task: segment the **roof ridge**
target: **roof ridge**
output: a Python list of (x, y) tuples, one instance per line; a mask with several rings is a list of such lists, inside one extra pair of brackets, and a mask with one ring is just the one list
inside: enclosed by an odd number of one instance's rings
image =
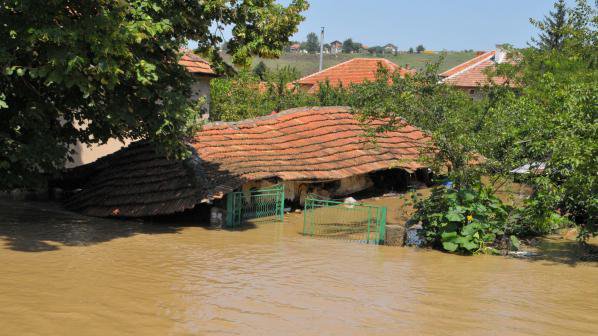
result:
[(308, 106), (302, 107), (293, 108), (282, 111), (275, 114), (262, 116), (238, 121), (216, 121), (208, 123), (203, 126), (234, 126), (254, 123), (255, 122), (275, 119), (279, 117), (284, 116), (295, 113), (307, 111), (317, 111), (331, 109), (336, 109), (340, 112), (350, 112), (350, 106)]

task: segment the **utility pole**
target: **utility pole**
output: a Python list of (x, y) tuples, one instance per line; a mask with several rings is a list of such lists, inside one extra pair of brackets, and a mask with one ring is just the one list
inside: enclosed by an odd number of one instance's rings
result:
[(323, 53), (324, 35), (324, 28), (326, 27), (321, 27), (320, 44), (320, 52), (319, 67), (319, 71), (322, 71), (323, 67)]

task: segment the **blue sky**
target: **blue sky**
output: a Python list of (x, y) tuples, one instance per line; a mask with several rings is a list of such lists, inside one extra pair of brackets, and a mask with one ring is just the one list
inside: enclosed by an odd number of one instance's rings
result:
[[(465, 49), (490, 50), (498, 43), (509, 43), (517, 47), (523, 47), (536, 33), (529, 22), (529, 18), (541, 18), (552, 9), (553, 0), (374, 0), (310, 0), (310, 8), (304, 15), (307, 19), (300, 25), (298, 33), (292, 39), (303, 40), (310, 31), (319, 33), (321, 25), (326, 27), (325, 41), (342, 40), (350, 37), (369, 46), (393, 43), (403, 50), (422, 44), (429, 50), (461, 50)], [(288, 4), (290, 0), (279, 0), (280, 3)]]

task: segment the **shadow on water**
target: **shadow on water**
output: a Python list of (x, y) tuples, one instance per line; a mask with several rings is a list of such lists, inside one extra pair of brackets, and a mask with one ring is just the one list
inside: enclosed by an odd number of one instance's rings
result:
[(535, 246), (536, 251), (523, 259), (532, 262), (541, 262), (547, 264), (565, 264), (573, 267), (580, 263), (588, 265), (594, 265), (598, 267), (598, 245), (594, 243), (584, 245), (576, 241), (559, 239), (555, 237), (550, 237), (539, 240), (541, 241)]
[(58, 205), (50, 203), (31, 203), (0, 201), (0, 239), (4, 240), (7, 248), (17, 251), (30, 252), (42, 252), (60, 250), (60, 245), (69, 246), (87, 246), (109, 241), (118, 238), (129, 237), (139, 234), (177, 234), (183, 227), (178, 225), (156, 224), (130, 220), (118, 220), (89, 217), (62, 210)]

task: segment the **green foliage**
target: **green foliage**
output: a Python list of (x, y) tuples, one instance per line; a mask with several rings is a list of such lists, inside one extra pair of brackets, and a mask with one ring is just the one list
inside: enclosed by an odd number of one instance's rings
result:
[(212, 120), (237, 121), (266, 115), (286, 109), (299, 106), (309, 106), (318, 105), (315, 97), (297, 89), (291, 83), (299, 77), (298, 71), (290, 66), (286, 66), (275, 70), (267, 72), (263, 81), (253, 73), (246, 71), (240, 71), (235, 77), (221, 78), (211, 80), (211, 96), (212, 100), (211, 115)]
[(57, 0), (40, 4), (33, 1), (4, 1), (0, 13), (0, 73), (0, 189), (40, 185), (46, 176), (62, 168), (68, 156), (68, 147), (78, 141), (84, 144), (104, 143), (109, 139), (133, 139), (146, 138), (157, 143), (173, 157), (182, 157), (188, 154), (180, 139), (190, 136), (198, 125), (199, 108), (189, 101), (191, 77), (177, 62), (180, 56), (180, 48), (187, 45), (190, 40), (198, 41), (198, 49), (218, 61), (217, 46), (224, 41), (214, 26), (227, 25), (233, 27), (227, 46), (235, 64), (248, 64), (252, 56), (276, 57), (302, 20), (301, 12), (307, 8), (305, 0), (293, 0), (286, 8), (273, 0), (251, 1), (214, 0), (200, 1), (75, 1)]
[(420, 44), (420, 46), (419, 44), (416, 48), (416, 52), (418, 53), (421, 53), (426, 50), (424, 46)]
[(241, 71), (233, 78), (216, 78), (211, 81), (211, 97), (212, 103), (210, 116), (213, 120), (232, 121), (240, 120), (264, 115), (269, 113), (273, 110), (274, 106), (265, 100), (260, 91), (260, 79), (255, 75), (247, 71)]
[(554, 11), (550, 11), (548, 15), (541, 22), (530, 18), (530, 21), (536, 28), (540, 30), (539, 39), (540, 40), (532, 39), (532, 41), (538, 48), (548, 50), (561, 50), (563, 47), (564, 41), (566, 37), (567, 17), (567, 8), (564, 0), (559, 0), (554, 3)]
[[(484, 106), (472, 100), (462, 91), (441, 83), (436, 71), (441, 61), (431, 64), (414, 75), (403, 78), (398, 72), (392, 73), (384, 68), (380, 68), (375, 81), (353, 86), (351, 104), (364, 124), (368, 128), (373, 136), (381, 132), (394, 129), (404, 120), (425, 130), (433, 137), (435, 149), (430, 148), (420, 154), (423, 160), (437, 171), (445, 171), (448, 164), (452, 172), (451, 176), (458, 185), (471, 185), (478, 184), (481, 173), (480, 167), (467, 164), (478, 156), (480, 145), (484, 143), (480, 133), (486, 127), (480, 127), (480, 120), (485, 117)], [(388, 122), (380, 124), (378, 120), (385, 120)], [(496, 132), (500, 130), (491, 129)]]
[(307, 36), (306, 42), (305, 42), (303, 47), (308, 53), (313, 54), (317, 53), (320, 49), (319, 40), (315, 32), (310, 32)]
[(477, 186), (458, 189), (438, 187), (433, 190), (431, 196), (424, 200), (416, 200), (415, 206), (416, 212), (412, 219), (417, 222), (421, 223), (426, 241), (432, 246), (439, 247), (447, 251), (468, 254), (482, 252), (495, 252), (491, 245), (504, 234), (504, 227), (511, 209), (505, 205), (486, 188)]
[(265, 80), (268, 69), (263, 61), (260, 61), (253, 70), (253, 73), (257, 76), (262, 80)]
[(359, 51), (361, 47), (361, 43), (354, 42), (351, 38), (347, 39), (348, 40), (343, 41), (342, 48), (342, 52), (345, 53), (353, 53)]
[[(597, 21), (597, 8), (589, 5), (584, 1), (578, 1), (575, 7), (566, 9), (567, 19), (560, 29), (563, 33), (559, 48), (529, 48), (514, 55), (520, 60), (516, 65), (504, 64), (498, 69), (498, 73), (510, 77), (521, 89), (518, 95), (502, 95), (494, 107), (497, 113), (504, 116), (507, 131), (501, 137), (503, 143), (508, 144), (508, 151), (502, 153), (502, 160), (521, 163), (542, 162), (546, 165), (544, 171), (522, 177), (525, 182), (535, 187), (534, 195), (528, 202), (526, 211), (521, 217), (533, 223), (532, 227), (547, 229), (566, 222), (561, 215), (581, 225), (581, 238), (598, 233), (598, 182), (596, 172), (598, 165), (598, 111), (595, 104), (598, 99), (598, 56), (596, 49), (598, 42)], [(550, 33), (552, 28), (541, 26), (543, 36)]]
[(255, 74), (244, 71), (239, 72), (236, 76), (228, 78), (219, 78), (211, 80), (211, 91), (212, 103), (211, 116), (212, 120), (235, 121), (266, 115), (295, 107), (312, 106), (327, 106), (350, 105), (352, 98), (352, 88), (334, 87), (328, 82), (320, 83), (316, 93), (308, 93), (292, 83), (301, 76), (295, 68), (288, 66), (284, 66), (273, 71), (268, 71), (265, 76), (265, 80), (261, 81)]
[[(403, 79), (396, 74), (381, 73), (375, 82), (357, 86), (354, 95), (355, 108), (366, 124), (374, 125), (372, 134), (389, 129), (400, 123), (401, 117), (428, 132), (434, 140), (436, 150), (434, 158), (436, 172), (443, 172), (442, 166), (448, 164), (450, 178), (454, 180), (457, 189), (469, 188), (479, 183), (481, 175), (510, 176), (512, 170), (525, 164), (544, 163), (545, 169), (520, 176), (521, 181), (533, 187), (533, 195), (510, 220), (508, 229), (517, 234), (545, 234), (572, 221), (581, 226), (581, 239), (598, 232), (598, 187), (596, 171), (598, 164), (598, 127), (596, 102), (598, 98), (598, 54), (596, 50), (598, 41), (596, 8), (580, 0), (574, 8), (568, 8), (561, 48), (512, 50), (509, 57), (514, 61), (498, 65), (496, 71), (488, 71), (489, 77), (500, 75), (507, 79), (504, 85), (489, 85), (481, 88), (481, 99), (473, 100), (457, 90), (440, 83), (433, 64), (412, 77)], [(383, 119), (388, 122), (380, 126), (376, 121)]]
[(380, 55), (384, 54), (384, 47), (380, 46), (375, 46), (368, 48), (368, 52), (372, 54)]

